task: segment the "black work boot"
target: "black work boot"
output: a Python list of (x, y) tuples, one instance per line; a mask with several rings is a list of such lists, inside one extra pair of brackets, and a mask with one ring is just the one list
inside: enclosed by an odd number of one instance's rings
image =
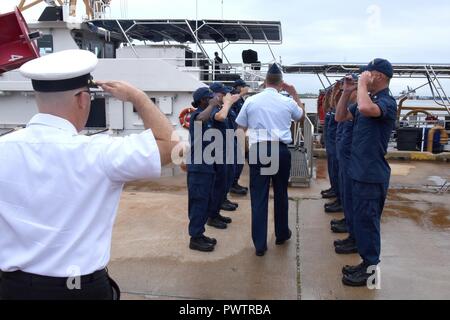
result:
[(211, 238), (206, 236), (203, 236), (204, 240), (209, 243), (215, 246), (216, 244), (217, 246), (217, 240), (215, 238)]
[(346, 245), (346, 244), (355, 242), (355, 240), (349, 237), (348, 237), (344, 239), (335, 240), (333, 244), (335, 247), (338, 246)]
[(232, 219), (228, 217), (223, 216), (219, 214), (217, 218), (219, 220), (224, 223), (228, 224), (232, 223)]
[(331, 226), (337, 225), (341, 225), (346, 224), (346, 219), (344, 218), (342, 219), (333, 219), (330, 223)]
[(323, 190), (321, 191), (321, 195), (329, 193), (332, 191), (332, 190), (331, 186), (329, 189), (325, 190)]
[(282, 245), (287, 241), (291, 239), (292, 235), (292, 232), (293, 231), (289, 230), (288, 237), (284, 239), (276, 239), (276, 245)]
[(331, 191), (322, 194), (322, 198), (327, 199), (335, 198), (337, 196), (335, 192), (333, 190), (329, 190)]
[(349, 242), (345, 244), (340, 246), (336, 246), (335, 248), (335, 252), (338, 254), (353, 254), (358, 253), (358, 248), (357, 250), (356, 242), (350, 243), (352, 242)]
[(335, 225), (331, 226), (331, 231), (334, 233), (339, 234), (348, 233), (348, 226), (345, 224), (338, 224), (340, 225)]
[(238, 184), (234, 184), (230, 190), (230, 193), (237, 195), (244, 196), (246, 196), (248, 192), (248, 189), (243, 187)]
[(219, 219), (217, 216), (216, 218), (212, 219), (213, 218), (209, 218), (207, 222), (207, 225), (213, 227), (217, 229), (227, 229), (227, 224)]
[(221, 205), (221, 210), (228, 211), (236, 211), (237, 209), (237, 207), (229, 203), (223, 202)]
[(204, 237), (192, 238), (190, 240), (189, 248), (192, 250), (194, 250), (204, 252), (210, 252), (214, 250), (215, 249), (215, 245), (205, 239), (207, 238), (203, 236)]
[(325, 212), (328, 213), (334, 213), (343, 212), (343, 208), (341, 204), (336, 204), (332, 206), (330, 206), (325, 208)]
[(350, 275), (360, 270), (361, 269), (366, 268), (366, 264), (365, 266), (364, 262), (362, 262), (358, 265), (354, 266), (347, 265), (342, 268), (342, 271), (343, 275)]
[(366, 265), (355, 272), (347, 275), (344, 275), (342, 279), (343, 284), (347, 286), (356, 287), (362, 287), (367, 286), (369, 278), (374, 274), (367, 272), (367, 268)]
[(324, 204), (324, 208), (326, 209), (327, 207), (331, 207), (337, 205), (341, 204), (340, 203), (340, 201), (341, 200), (337, 199), (333, 202), (332, 202)]
[(232, 202), (227, 198), (226, 197), (223, 203), (226, 204), (228, 204), (233, 206), (236, 207), (236, 210), (239, 206), (239, 204), (234, 202)]

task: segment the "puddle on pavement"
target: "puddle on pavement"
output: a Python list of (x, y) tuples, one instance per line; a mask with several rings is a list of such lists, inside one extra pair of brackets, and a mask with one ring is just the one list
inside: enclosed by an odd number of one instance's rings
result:
[[(425, 228), (433, 230), (450, 230), (450, 207), (441, 202), (435, 203), (420, 201), (415, 201), (402, 196), (408, 194), (426, 194), (426, 192), (413, 189), (398, 190), (394, 189), (395, 190), (389, 190), (388, 200), (383, 213), (383, 218), (393, 218), (408, 219), (413, 221), (418, 225)], [(443, 195), (443, 199), (449, 199), (449, 195)]]
[(416, 168), (416, 167), (411, 165), (397, 164), (390, 164), (391, 170), (391, 174), (394, 176), (408, 176), (411, 170)]
[(321, 180), (326, 179), (328, 179), (328, 172), (327, 165), (326, 161), (317, 161), (314, 169), (315, 179)]

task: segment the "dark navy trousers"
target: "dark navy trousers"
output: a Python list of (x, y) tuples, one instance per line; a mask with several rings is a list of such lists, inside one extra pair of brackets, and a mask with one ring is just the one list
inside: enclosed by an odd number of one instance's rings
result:
[(352, 196), (353, 181), (349, 175), (348, 170), (348, 165), (350, 161), (345, 159), (341, 157), (339, 163), (339, 175), (340, 179), (339, 183), (340, 189), (340, 197), (342, 206), (343, 206), (346, 223), (348, 227), (349, 233), (349, 238), (356, 240), (355, 236), (353, 219), (354, 219), (353, 213)]
[(224, 201), (230, 191), (233, 185), (235, 179), (236, 169), (236, 165), (234, 164), (232, 165), (227, 165), (227, 179), (226, 192), (224, 197)]
[(353, 192), (352, 196), (354, 221), (354, 229), (358, 251), (365, 264), (369, 266), (374, 266), (379, 264), (381, 247), (380, 232), (381, 217), (388, 191), (389, 181), (385, 183), (366, 183), (353, 180)]
[(327, 153), (328, 165), (328, 172), (331, 186), (332, 190), (336, 193), (338, 199), (340, 199), (340, 195), (339, 174), (339, 163), (336, 152), (329, 152), (331, 153)]
[(189, 172), (187, 176), (188, 192), (188, 204), (189, 226), (189, 235), (195, 238), (203, 236), (205, 231), (205, 227), (208, 217), (208, 213), (212, 204), (212, 192), (215, 182), (215, 174), (211, 173)]
[[(279, 143), (279, 168), (277, 173), (273, 175), (262, 175), (260, 170), (271, 165), (266, 165), (261, 163), (259, 156), (256, 164), (250, 163), (250, 188), (252, 215), (252, 237), (256, 251), (263, 251), (267, 249), (268, 208), (270, 182), (272, 181), (274, 196), (274, 211), (275, 233), (277, 239), (284, 239), (289, 236), (288, 215), (289, 204), (288, 201), (288, 186), (290, 174), (291, 162), (291, 154), (286, 145)], [(270, 143), (267, 148), (267, 154), (272, 157)], [(253, 146), (251, 153), (255, 152), (254, 148), (259, 148), (260, 144)]]
[(228, 166), (224, 164), (215, 164), (215, 170), (216, 172), (214, 184), (210, 190), (211, 192), (211, 200), (209, 206), (208, 213), (208, 217), (213, 219), (218, 217), (220, 213), (222, 203), (228, 191), (229, 177), (229, 173)]

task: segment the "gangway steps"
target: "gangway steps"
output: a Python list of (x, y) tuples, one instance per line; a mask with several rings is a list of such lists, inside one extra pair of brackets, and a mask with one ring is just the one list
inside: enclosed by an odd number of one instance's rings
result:
[(305, 151), (298, 147), (291, 146), (289, 147), (291, 154), (291, 165), (290, 182), (291, 186), (296, 187), (310, 187), (310, 179), (311, 179), (308, 168), (308, 164), (306, 151)]

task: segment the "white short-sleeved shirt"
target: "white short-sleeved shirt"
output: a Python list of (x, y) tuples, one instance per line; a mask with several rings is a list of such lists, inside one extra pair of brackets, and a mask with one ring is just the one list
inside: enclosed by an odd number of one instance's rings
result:
[(77, 134), (75, 127), (65, 119), (46, 114), (38, 114), (32, 118), (27, 128), (0, 138), (0, 269), (6, 273), (19, 270), (35, 274), (58, 277), (68, 277), (78, 273), (84, 276), (103, 268), (109, 263), (112, 232), (121, 193), (125, 182), (159, 177), (161, 173), (160, 153), (151, 130), (125, 137), (112, 137), (105, 135), (89, 137)]
[(299, 121), (303, 115), (303, 111), (293, 99), (282, 95), (273, 88), (267, 88), (262, 92), (254, 96), (247, 98), (236, 121), (239, 126), (249, 129), (249, 140), (250, 144), (266, 141), (280, 141), (286, 144), (292, 143), (291, 125), (292, 120)]

